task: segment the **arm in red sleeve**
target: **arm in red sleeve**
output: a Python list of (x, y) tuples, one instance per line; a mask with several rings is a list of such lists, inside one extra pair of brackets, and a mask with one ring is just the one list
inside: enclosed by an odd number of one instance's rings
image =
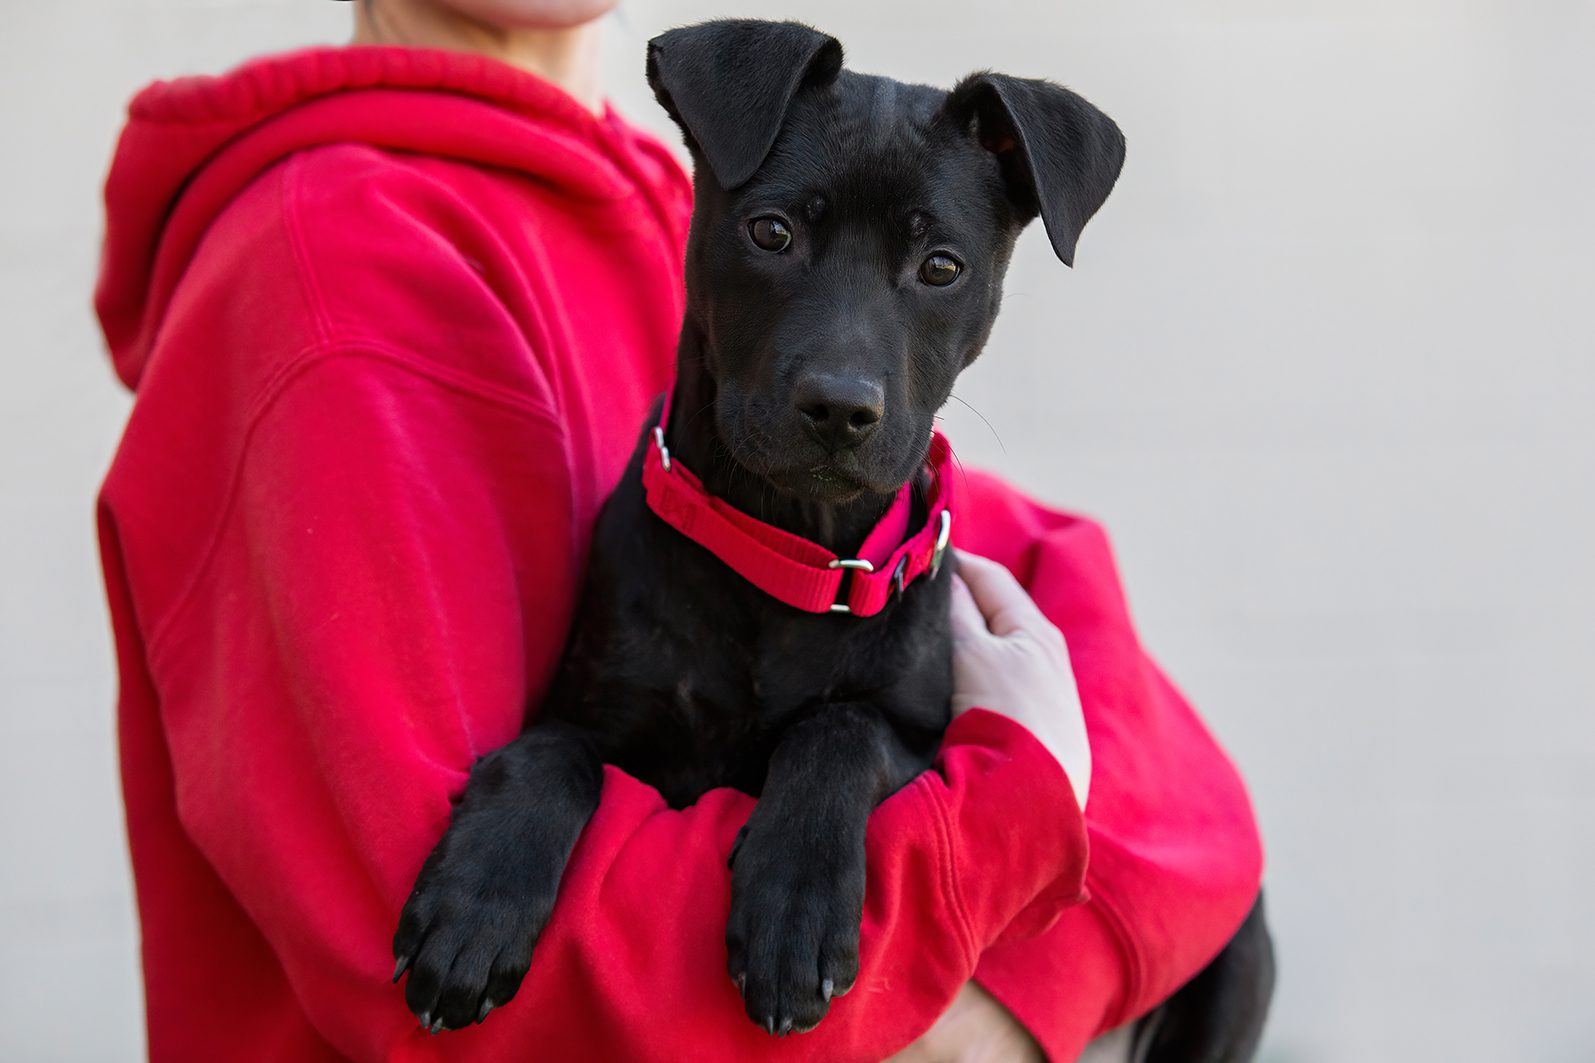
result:
[(1098, 524), (1043, 509), (994, 478), (971, 474), (959, 530), (959, 545), (1007, 564), (1067, 639), (1093, 751), (1092, 787), (1086, 815), (1091, 855), (1087, 902), (1059, 913), (1058, 906), (1036, 905), (1020, 919), (1030, 930), (1045, 927), (1039, 937), (998, 941), (982, 958), (975, 977), (1029, 1029), (1054, 1061), (1073, 1061), (1091, 1038), (1147, 1012), (1205, 966), (1240, 926), (1257, 895), (1262, 859), (1258, 830), (1246, 790), (1233, 765), (1195, 712), (1142, 650), (1133, 628), (1107, 539)]
[[(1046, 750), (1014, 723), (977, 709), (951, 728), (938, 766), (887, 801), (871, 820), (861, 980), (814, 1033), (774, 1040), (749, 1023), (723, 967), (729, 880), (724, 858), (753, 801), (730, 790), (713, 791), (689, 810), (670, 811), (656, 792), (610, 767), (599, 808), (571, 859), (556, 908), (519, 995), (481, 1026), (432, 1038), (417, 1029), (391, 976), (390, 936), (419, 866), (442, 832), (473, 760), (515, 736), (528, 693), (543, 689), (560, 655), (581, 564), (559, 423), (534, 401), (448, 378), (395, 352), (330, 350), (310, 358), (252, 424), (231, 509), (193, 594), (151, 645), (184, 829), (267, 941), (305, 1015), (325, 1040), (349, 1058), (571, 1058), (644, 1060), (881, 1059), (923, 1031), (973, 972), (984, 947), (1039, 895), (1077, 894), (1084, 871), (1084, 829), (1066, 777)], [(1047, 839), (1048, 844), (1011, 845), (1014, 836)]]

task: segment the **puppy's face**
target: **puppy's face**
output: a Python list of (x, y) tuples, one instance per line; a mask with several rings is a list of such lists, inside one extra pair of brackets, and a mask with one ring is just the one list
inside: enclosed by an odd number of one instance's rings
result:
[(1041, 215), (1059, 258), (1070, 263), (1079, 231), (1110, 191), (1123, 160), (1123, 138), (1112, 121), (1081, 98), (1051, 83), (981, 73), (965, 79), (951, 92), (843, 71), (840, 44), (802, 24), (727, 20), (674, 30), (650, 41), (648, 75), (657, 97), (677, 122), (694, 157), (696, 198), (686, 262), (688, 313), (703, 338), (701, 371), (712, 380), (714, 428), (734, 461), (784, 492), (829, 504), (896, 491), (926, 456), (933, 419), (963, 368), (980, 353), (994, 321), (1014, 240), (1028, 221)]
[(947, 399), (959, 372), (979, 354), (994, 321), (1017, 226), (995, 158), (939, 110), (946, 93), (844, 72), (830, 88), (798, 95), (770, 152), (753, 176), (732, 191), (700, 180), (687, 262), (689, 305), (706, 338), (705, 369), (716, 383), (715, 426), (734, 460), (784, 491), (830, 503), (898, 489), (923, 461), (935, 413)]

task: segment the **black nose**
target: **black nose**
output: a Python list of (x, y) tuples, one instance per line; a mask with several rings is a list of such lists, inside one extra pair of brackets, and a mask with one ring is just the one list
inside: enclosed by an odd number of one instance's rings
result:
[(868, 380), (829, 374), (810, 374), (800, 379), (793, 389), (793, 404), (804, 418), (805, 427), (816, 440), (832, 451), (859, 445), (874, 431), (884, 413), (885, 397), (882, 385)]

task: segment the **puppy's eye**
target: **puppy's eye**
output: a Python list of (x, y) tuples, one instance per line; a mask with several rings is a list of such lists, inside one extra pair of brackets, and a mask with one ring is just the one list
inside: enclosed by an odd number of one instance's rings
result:
[(959, 275), (961, 268), (957, 261), (945, 254), (932, 254), (922, 264), (919, 271), (919, 277), (924, 283), (934, 286), (945, 286), (952, 283)]
[(755, 219), (749, 223), (749, 234), (755, 245), (764, 250), (774, 253), (779, 253), (787, 249), (792, 241), (792, 233), (790, 227), (783, 219), (773, 216), (765, 216)]

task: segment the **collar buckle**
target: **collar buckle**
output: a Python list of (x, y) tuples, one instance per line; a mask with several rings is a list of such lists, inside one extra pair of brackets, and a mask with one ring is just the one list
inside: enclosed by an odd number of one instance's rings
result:
[[(839, 559), (829, 561), (827, 568), (860, 571), (866, 573), (871, 573), (875, 571), (874, 564), (865, 559)], [(845, 578), (839, 583), (839, 595), (843, 600), (829, 605), (829, 612), (834, 613), (851, 614), (852, 610), (846, 602), (851, 581)]]

